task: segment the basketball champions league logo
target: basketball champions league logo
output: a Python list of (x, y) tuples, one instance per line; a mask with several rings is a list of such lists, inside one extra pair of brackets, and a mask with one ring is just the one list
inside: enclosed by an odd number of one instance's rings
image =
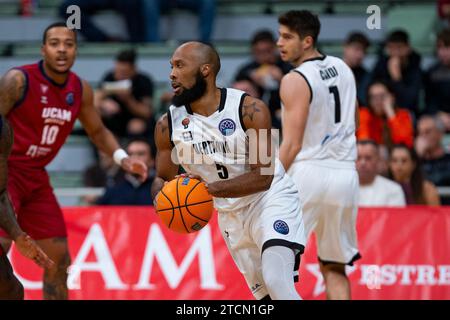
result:
[(273, 225), (274, 230), (279, 233), (285, 235), (287, 235), (289, 232), (289, 227), (287, 223), (285, 221), (281, 220), (276, 220)]
[(231, 119), (227, 118), (220, 121), (218, 128), (221, 133), (225, 136), (229, 136), (233, 134), (234, 133), (236, 129), (236, 125), (234, 121)]
[(66, 96), (66, 100), (65, 98), (67, 104), (70, 106), (72, 106), (74, 103), (74, 96), (73, 92), (69, 92)]

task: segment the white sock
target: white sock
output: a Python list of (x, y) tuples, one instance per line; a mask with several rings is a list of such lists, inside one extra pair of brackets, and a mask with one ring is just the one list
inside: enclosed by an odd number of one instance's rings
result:
[(295, 261), (295, 254), (293, 250), (287, 247), (281, 246), (273, 246), (264, 250), (262, 257), (262, 271), (265, 284), (270, 296), (272, 300), (301, 300), (300, 295), (296, 292), (293, 276)]

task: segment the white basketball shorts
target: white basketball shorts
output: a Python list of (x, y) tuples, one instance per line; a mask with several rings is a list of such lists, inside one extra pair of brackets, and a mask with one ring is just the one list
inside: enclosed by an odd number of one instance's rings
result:
[(314, 231), (316, 235), (317, 247), (319, 261), (325, 264), (330, 263), (336, 263), (352, 265), (354, 261), (360, 258), (357, 245), (356, 222), (358, 207), (359, 183), (358, 175), (353, 162), (340, 162), (324, 160), (320, 161), (304, 161), (294, 162), (287, 172), (292, 177), (298, 188), (305, 226), (305, 231), (307, 238)]
[(298, 270), (300, 263), (300, 256), (303, 252), (306, 241), (300, 203), (297, 189), (290, 176), (284, 175), (282, 179), (272, 185), (258, 201), (236, 211), (219, 211), (218, 222), (223, 236), (229, 250), (238, 268), (244, 277), (255, 298), (261, 299), (268, 295), (263, 278), (261, 260), (262, 254), (265, 249), (272, 246), (285, 246), (294, 250), (296, 259), (293, 272), (294, 280), (298, 281)]

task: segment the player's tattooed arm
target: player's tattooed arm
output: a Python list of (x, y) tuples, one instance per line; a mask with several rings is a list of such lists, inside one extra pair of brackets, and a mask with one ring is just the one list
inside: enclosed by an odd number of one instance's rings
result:
[(244, 103), (242, 109), (242, 118), (245, 124), (246, 123), (252, 123), (254, 120), (256, 112), (257, 113), (263, 112), (260, 110), (262, 110), (260, 106), (257, 105), (257, 101), (253, 101), (247, 104)]
[(178, 172), (178, 165), (173, 163), (171, 156), (173, 146), (172, 146), (169, 127), (169, 120), (167, 114), (164, 114), (158, 121), (156, 125), (154, 134), (155, 138), (155, 142), (157, 149), (155, 165), (156, 163), (156, 177), (152, 184), (151, 190), (152, 198), (155, 199), (158, 193), (163, 187), (165, 182), (172, 180)]
[(0, 193), (0, 226), (11, 238), (15, 243), (16, 249), (25, 257), (35, 262), (39, 266), (43, 268), (51, 268), (54, 264), (30, 236), (25, 233), (20, 227), (16, 219), (15, 213), (8, 195), (6, 188), (4, 188)]
[(6, 116), (18, 101), (20, 101), (25, 93), (26, 87), (26, 80), (25, 76), (21, 70), (12, 69), (5, 74), (0, 80), (0, 114)]
[(13, 135), (12, 130), (7, 120), (2, 116), (0, 116), (1, 127), (0, 138), (0, 227), (6, 231), (14, 240), (23, 233), (17, 222), (14, 211), (10, 202), (7, 191), (7, 160), (11, 150), (13, 142)]
[(273, 179), (273, 174), (275, 162), (271, 148), (271, 116), (268, 108), (261, 100), (248, 96), (244, 100), (242, 110), (242, 119), (249, 140), (249, 162), (251, 171), (231, 179), (211, 183), (207, 185), (208, 190), (210, 194), (216, 197), (241, 197), (263, 191), (269, 189)]
[(0, 188), (0, 227), (15, 241), (16, 247), (22, 255), (32, 260), (40, 266), (46, 268), (52, 267), (53, 263), (31, 238), (21, 229), (17, 221), (15, 213), (7, 192), (7, 182), (8, 170), (7, 160), (13, 144), (13, 133), (12, 128), (4, 116), (0, 114)]
[(24, 234), (17, 222), (14, 211), (10, 202), (6, 188), (2, 190), (0, 194), (0, 226), (14, 241), (20, 236)]

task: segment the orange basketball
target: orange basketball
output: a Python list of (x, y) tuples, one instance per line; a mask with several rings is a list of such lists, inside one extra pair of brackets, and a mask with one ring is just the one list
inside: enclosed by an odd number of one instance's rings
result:
[(204, 184), (199, 180), (186, 177), (180, 177), (167, 183), (162, 189), (157, 199), (156, 210), (159, 215), (166, 226), (172, 230), (181, 233), (190, 233), (198, 231), (204, 227), (209, 221), (212, 215), (213, 209), (213, 203), (212, 196), (208, 193)]

